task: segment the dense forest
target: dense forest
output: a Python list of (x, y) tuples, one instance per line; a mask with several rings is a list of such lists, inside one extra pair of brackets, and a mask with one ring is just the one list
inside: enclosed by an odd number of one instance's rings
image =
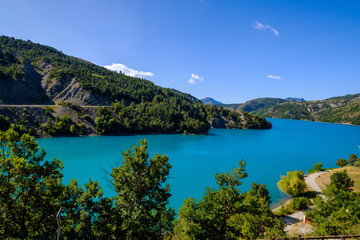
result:
[[(145, 133), (184, 133), (205, 134), (210, 127), (229, 128), (241, 128), (266, 129), (271, 128), (271, 124), (262, 117), (255, 116), (244, 112), (237, 112), (218, 107), (206, 106), (193, 96), (173, 89), (163, 88), (155, 85), (150, 81), (128, 76), (122, 73), (117, 73), (75, 57), (68, 56), (51, 47), (33, 43), (29, 41), (17, 40), (13, 38), (2, 36), (0, 40), (0, 104), (13, 105), (49, 105), (51, 109), (38, 110), (37, 114), (47, 113), (45, 119), (34, 116), (32, 109), (27, 109), (28, 120), (23, 121), (23, 117), (10, 107), (0, 109), (0, 114), (8, 117), (12, 123), (31, 125), (37, 135), (56, 135), (87, 134), (92, 127), (96, 128), (96, 134)], [(110, 107), (98, 107), (96, 112), (89, 114), (81, 107), (98, 105)], [(72, 110), (58, 111), (58, 107), (50, 106), (69, 106)]]

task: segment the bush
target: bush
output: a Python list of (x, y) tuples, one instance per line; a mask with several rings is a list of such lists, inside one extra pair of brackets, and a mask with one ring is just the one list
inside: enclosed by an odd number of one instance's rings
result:
[(347, 165), (348, 164), (346, 160), (344, 159), (338, 159), (336, 163), (336, 165), (340, 166), (338, 167), (343, 167)]
[(310, 207), (311, 202), (309, 198), (305, 197), (297, 197), (292, 199), (289, 205), (290, 208), (294, 210), (302, 210), (308, 208), (309, 205)]
[(304, 173), (301, 171), (294, 171), (292, 172), (287, 172), (287, 176), (281, 176), (281, 180), (277, 183), (279, 189), (293, 197), (298, 196), (304, 193), (306, 189), (306, 184), (304, 178)]

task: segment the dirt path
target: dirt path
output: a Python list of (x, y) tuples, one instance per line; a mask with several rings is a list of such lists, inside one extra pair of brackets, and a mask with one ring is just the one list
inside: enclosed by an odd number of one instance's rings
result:
[[(284, 229), (284, 231), (290, 234), (303, 234), (310, 233), (312, 232), (311, 225), (307, 223), (302, 222), (304, 219), (305, 215), (305, 211), (299, 211), (284, 217), (282, 219), (286, 226)], [(317, 192), (317, 194), (321, 195), (321, 190), (319, 186), (317, 184), (315, 180), (317, 177), (329, 171), (320, 171), (322, 172), (317, 172), (309, 175), (305, 177), (305, 181), (309, 189)]]
[(305, 181), (308, 186), (309, 187), (313, 190), (317, 192), (319, 194), (321, 194), (321, 189), (317, 184), (315, 180), (317, 177), (325, 173), (330, 172), (327, 170), (325, 171), (320, 171), (309, 175), (305, 177)]

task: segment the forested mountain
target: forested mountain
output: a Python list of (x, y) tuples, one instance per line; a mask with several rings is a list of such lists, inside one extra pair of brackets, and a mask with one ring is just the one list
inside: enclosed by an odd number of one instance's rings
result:
[(335, 97), (323, 100), (302, 102), (285, 102), (270, 108), (262, 116), (270, 117), (292, 119), (297, 119), (306, 120), (327, 122), (336, 123), (344, 123), (349, 124), (360, 125), (360, 94), (356, 94), (352, 95), (348, 95), (339, 97)]
[[(202, 134), (206, 133), (210, 127), (233, 128), (271, 128), (271, 124), (263, 118), (249, 114), (236, 112), (216, 107), (206, 106), (193, 96), (173, 89), (159, 87), (147, 80), (131, 77), (121, 73), (117, 73), (79, 58), (68, 56), (51, 47), (4, 36), (0, 36), (0, 99), (2, 119), (9, 124), (15, 123), (30, 127), (38, 135), (100, 134), (143, 133), (191, 133)], [(15, 107), (11, 105), (26, 105), (19, 107)]]

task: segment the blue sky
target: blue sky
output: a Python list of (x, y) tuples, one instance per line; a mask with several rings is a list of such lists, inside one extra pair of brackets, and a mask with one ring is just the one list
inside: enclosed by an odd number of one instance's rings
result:
[(238, 103), (260, 97), (302, 97), (308, 100), (314, 100), (360, 92), (360, 1), (340, 0), (235, 0), (144, 0), (112, 1), (66, 0), (56, 1), (0, 0), (2, 12), (0, 16), (0, 35), (10, 36), (52, 46), (66, 54), (82, 58), (102, 66), (110, 66), (114, 69), (122, 69), (125, 73), (137, 76), (142, 76), (160, 86), (174, 88), (200, 98), (209, 96), (225, 103)]

